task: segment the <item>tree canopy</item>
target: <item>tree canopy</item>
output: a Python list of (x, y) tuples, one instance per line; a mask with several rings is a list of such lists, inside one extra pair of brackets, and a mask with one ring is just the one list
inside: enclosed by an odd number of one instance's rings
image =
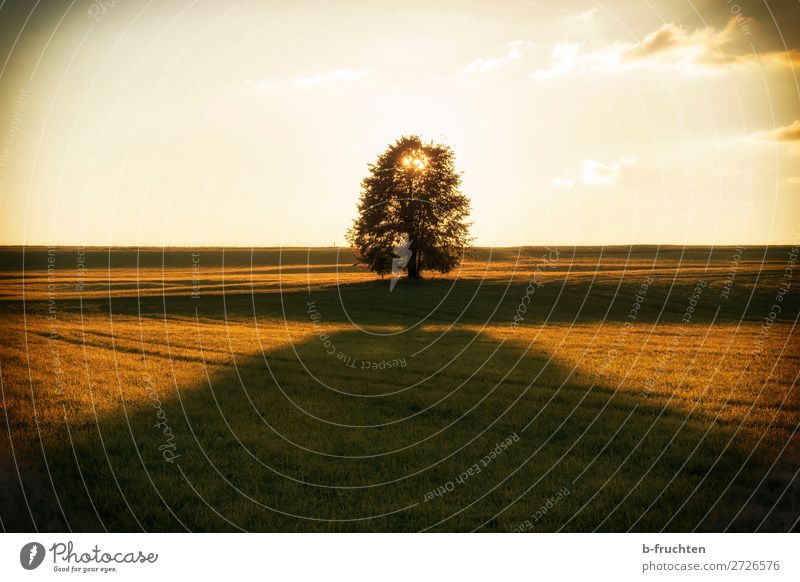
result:
[(449, 146), (432, 142), (424, 142), (418, 135), (401, 137), (378, 157), (377, 161), (369, 166), (369, 173), (362, 181), (357, 217), (346, 236), (353, 249), (357, 263), (381, 275), (402, 270), (411, 279), (420, 278), (424, 269), (447, 273), (457, 266), (468, 251), (471, 241), (467, 219), (470, 211), (470, 200), (460, 191), (461, 175), (455, 170), (455, 154)]

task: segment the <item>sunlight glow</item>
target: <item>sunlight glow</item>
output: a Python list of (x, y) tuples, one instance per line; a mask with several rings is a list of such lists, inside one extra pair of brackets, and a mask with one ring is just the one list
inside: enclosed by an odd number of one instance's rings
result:
[(421, 150), (414, 150), (402, 158), (402, 164), (407, 168), (419, 171), (423, 170), (428, 166), (429, 159)]

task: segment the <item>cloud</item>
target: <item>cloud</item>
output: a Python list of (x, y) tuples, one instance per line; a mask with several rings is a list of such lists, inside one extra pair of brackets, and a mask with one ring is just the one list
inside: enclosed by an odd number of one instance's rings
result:
[(358, 80), (367, 76), (370, 72), (362, 70), (338, 69), (335, 70), (319, 72), (308, 75), (296, 77), (290, 81), (284, 80), (270, 80), (256, 81), (248, 80), (247, 83), (252, 85), (261, 90), (277, 90), (292, 87), (301, 89), (315, 87), (325, 84)]
[(737, 37), (738, 20), (732, 18), (724, 28), (719, 30), (712, 27), (699, 28), (691, 32), (681, 25), (667, 23), (646, 35), (639, 43), (625, 42), (616, 42), (589, 51), (584, 43), (558, 43), (552, 48), (552, 67), (535, 71), (532, 76), (537, 79), (547, 79), (574, 73), (616, 73), (644, 68), (665, 70), (686, 74), (705, 74), (718, 71), (730, 66), (749, 65), (784, 66), (800, 63), (800, 53), (795, 51), (755, 53), (751, 52), (737, 53), (730, 49)]
[(605, 164), (595, 160), (585, 159), (581, 161), (581, 165), (580, 178), (583, 183), (589, 185), (603, 185), (608, 186), (617, 184), (621, 175), (623, 168), (633, 164), (633, 158), (626, 157), (610, 164)]
[(563, 10), (564, 18), (564, 23), (563, 32), (570, 38), (585, 38), (591, 34), (595, 26), (595, 18), (600, 10), (600, 6), (596, 6), (587, 10), (579, 12), (574, 12), (570, 10)]
[[(577, 174), (577, 177), (566, 176), (567, 177), (556, 177), (551, 180), (551, 185), (556, 188), (569, 189), (574, 188), (577, 182), (590, 186), (613, 186), (617, 184), (622, 175), (623, 169), (633, 164), (634, 160), (630, 157), (624, 157), (616, 161), (608, 164), (592, 159), (583, 159), (580, 163), (580, 170)], [(573, 176), (576, 172), (572, 171)]]
[(551, 182), (552, 185), (557, 188), (574, 188), (575, 184), (574, 180), (570, 178), (565, 178), (555, 177)]
[(600, 10), (597, 6), (582, 12), (570, 14), (566, 19), (579, 23), (587, 23), (591, 22), (596, 14)]
[(494, 58), (478, 59), (469, 63), (463, 67), (463, 71), (467, 73), (480, 72), (498, 68), (520, 59), (523, 57), (523, 49), (532, 45), (528, 41), (516, 40), (507, 44), (507, 53), (503, 56)]
[(582, 43), (558, 43), (553, 47), (552, 56), (554, 63), (552, 67), (548, 69), (537, 70), (533, 74), (534, 79), (543, 79), (557, 77), (565, 75), (579, 68), (579, 64), (581, 60), (586, 60), (581, 58)]
[(800, 120), (797, 120), (786, 126), (779, 127), (775, 129), (766, 131), (758, 132), (753, 136), (758, 139), (776, 141), (800, 141)]

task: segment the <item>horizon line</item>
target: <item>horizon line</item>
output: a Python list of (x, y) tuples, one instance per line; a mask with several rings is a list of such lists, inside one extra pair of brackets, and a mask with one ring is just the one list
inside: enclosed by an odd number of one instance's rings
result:
[[(287, 245), (257, 246), (246, 246), (234, 245), (230, 246), (210, 245), (104, 245), (97, 244), (87, 245), (69, 243), (52, 245), (46, 244), (0, 244), (0, 251), (16, 249), (53, 249), (128, 250), (182, 250), (203, 249), (226, 250), (312, 250), (316, 249), (345, 250), (352, 251), (352, 246), (332, 246), (328, 245), (312, 246)], [(625, 243), (603, 244), (561, 244), (555, 243), (511, 245), (475, 245), (469, 249), (516, 249), (558, 247), (569, 248), (628, 248), (632, 247), (649, 248), (745, 248), (768, 247), (796, 247), (800, 242), (761, 243), (729, 243), (721, 244), (699, 243)]]

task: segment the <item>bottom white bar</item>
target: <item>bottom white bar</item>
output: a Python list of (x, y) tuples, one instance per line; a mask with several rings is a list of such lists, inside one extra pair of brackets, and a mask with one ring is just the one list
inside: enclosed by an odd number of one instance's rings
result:
[(0, 536), (0, 580), (92, 579), (117, 580), (172, 580), (179, 576), (198, 575), (203, 580), (253, 578), (272, 580), (395, 581), (443, 579), (450, 580), (549, 580), (570, 579), (593, 580), (799, 580), (798, 553), (800, 537), (790, 534), (447, 534), (315, 534), (4, 534)]

